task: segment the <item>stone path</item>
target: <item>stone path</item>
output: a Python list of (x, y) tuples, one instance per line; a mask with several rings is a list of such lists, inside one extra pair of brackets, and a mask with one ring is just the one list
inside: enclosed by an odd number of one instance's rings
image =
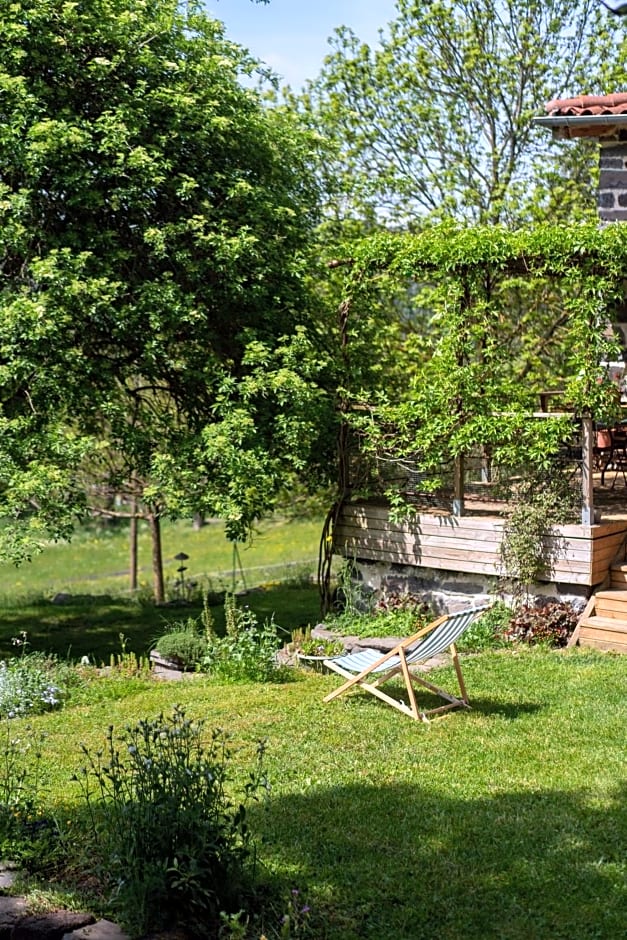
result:
[[(92, 914), (67, 911), (58, 911), (43, 913), (33, 913), (29, 911), (27, 901), (24, 897), (10, 896), (0, 893), (0, 940), (129, 940), (128, 936), (114, 923), (103, 919), (97, 920)], [(15, 872), (11, 866), (0, 862), (0, 892), (4, 892), (12, 887), (15, 877)]]
[(26, 900), (21, 897), (9, 897), (0, 897), (0, 939), (5, 940), (129, 940), (128, 936), (115, 924), (106, 920), (97, 920), (92, 914), (61, 911), (33, 914), (28, 911)]

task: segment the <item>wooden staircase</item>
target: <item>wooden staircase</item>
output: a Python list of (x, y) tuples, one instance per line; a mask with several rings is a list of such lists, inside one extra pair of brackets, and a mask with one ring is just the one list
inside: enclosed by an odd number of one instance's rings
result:
[(597, 591), (590, 599), (569, 642), (570, 646), (578, 642), (581, 645), (609, 651), (627, 653), (627, 564), (623, 561), (613, 565), (610, 571), (610, 587)]

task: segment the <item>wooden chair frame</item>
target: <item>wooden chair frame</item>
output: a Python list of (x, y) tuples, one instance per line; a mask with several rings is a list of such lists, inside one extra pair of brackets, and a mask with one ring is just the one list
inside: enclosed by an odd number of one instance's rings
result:
[[(478, 615), (488, 609), (488, 605), (453, 614), (443, 615), (401, 642), (389, 652), (378, 657), (374, 650), (364, 650), (355, 656), (371, 660), (358, 674), (346, 668), (343, 662), (352, 656), (325, 659), (324, 665), (348, 680), (324, 698), (324, 702), (329, 702), (355, 687), (362, 688), (412, 719), (428, 722), (430, 716), (458, 708), (470, 708), (455, 642), (445, 642), (439, 650), (433, 643), (422, 644), (414, 650), (410, 649), (428, 634), (432, 634), (448, 622), (464, 614), (469, 615), (467, 623), (455, 635), (456, 640)], [(455, 695), (409, 670), (411, 665), (425, 661), (444, 649), (450, 650), (459, 686), (460, 696)], [(414, 686), (426, 688), (447, 701), (446, 705), (422, 711), (418, 708)], [(410, 705), (394, 698), (379, 687), (398, 675), (402, 675)], [(422, 645), (429, 649), (425, 657), (421, 656)], [(372, 682), (367, 679), (374, 673), (381, 673)], [(390, 666), (387, 670), (384, 665), (391, 660)]]

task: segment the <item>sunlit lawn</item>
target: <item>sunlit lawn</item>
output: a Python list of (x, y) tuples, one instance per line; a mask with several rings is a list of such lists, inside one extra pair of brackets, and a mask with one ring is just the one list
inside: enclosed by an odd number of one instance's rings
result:
[(361, 692), (325, 705), (321, 697), (335, 685), (336, 677), (294, 672), (292, 681), (269, 685), (222, 685), (198, 677), (187, 682), (156, 684), (148, 682), (102, 683), (81, 703), (30, 722), (49, 734), (44, 757), (52, 775), (51, 800), (65, 805), (60, 814), (71, 818), (78, 798), (67, 781), (80, 762), (79, 741), (98, 747), (110, 722), (119, 728), (138, 717), (153, 716), (180, 701), (191, 717), (206, 718), (208, 728), (224, 727), (233, 735), (237, 765), (244, 771), (259, 739), (267, 740), (267, 767), (272, 787), (268, 803), (253, 808), (251, 816), (263, 865), (312, 908), (307, 936), (318, 938), (383, 938), (387, 940), (519, 938), (578, 940), (622, 937), (627, 907), (626, 861), (627, 827), (625, 746), (627, 675), (624, 658), (578, 650), (566, 652), (529, 651), (485, 654), (464, 659), (464, 670), (473, 704), (472, 712), (450, 714), (427, 725), (413, 722)]
[[(234, 546), (226, 540), (222, 523), (212, 523), (197, 531), (185, 523), (164, 524), (164, 554), (170, 604), (157, 609), (151, 601), (150, 572), (144, 568), (151, 555), (145, 531), (140, 546), (142, 588), (133, 597), (128, 590), (128, 540), (125, 528), (79, 531), (71, 543), (52, 545), (19, 569), (6, 564), (0, 566), (0, 656), (13, 653), (11, 639), (25, 631), (32, 649), (44, 650), (75, 659), (87, 655), (96, 663), (105, 662), (124, 648), (145, 655), (168, 623), (200, 615), (203, 592), (236, 588), (236, 592), (253, 589), (238, 601), (253, 608), (261, 620), (272, 617), (287, 637), (297, 627), (318, 621), (320, 614), (319, 595), (311, 577), (315, 571), (321, 522), (273, 520), (263, 524), (249, 545)], [(174, 603), (179, 596), (175, 583), (180, 562), (173, 557), (183, 550), (188, 556), (184, 577), (195, 582), (192, 605), (180, 606)], [(221, 602), (212, 606), (217, 629), (221, 628), (223, 616)], [(63, 603), (53, 602), (58, 593), (68, 594)]]
[[(307, 520), (289, 520), (277, 518), (260, 524), (250, 544), (235, 545), (226, 539), (222, 522), (212, 522), (196, 531), (189, 522), (163, 522), (163, 545), (164, 567), (169, 590), (172, 595), (180, 564), (174, 556), (182, 552), (188, 555), (184, 577), (196, 581), (200, 587), (220, 590), (250, 586), (271, 580), (281, 580), (304, 569), (315, 570), (322, 523), (321, 519)], [(10, 601), (18, 595), (53, 595), (58, 592), (81, 593), (122, 593), (129, 590), (129, 558), (128, 529), (125, 525), (110, 528), (90, 527), (77, 530), (71, 542), (52, 544), (30, 562), (18, 567), (6, 563), (0, 564), (0, 596)], [(152, 584), (150, 539), (147, 527), (140, 525), (139, 544), (140, 592), (149, 596)]]
[[(360, 692), (326, 705), (321, 701), (338, 677), (294, 671), (281, 683), (225, 685), (200, 676), (172, 684), (142, 679), (98, 678), (60, 711), (28, 720), (11, 722), (11, 734), (36, 739), (40, 730), (48, 736), (42, 753), (48, 781), (47, 803), (71, 834), (83, 808), (71, 777), (81, 763), (80, 743), (99, 748), (110, 723), (120, 730), (134, 720), (169, 712), (176, 701), (185, 706), (189, 715), (232, 734), (236, 777), (244, 778), (259, 740), (267, 741), (266, 764), (272, 788), (266, 804), (253, 805), (250, 814), (263, 871), (284, 885), (286, 914), (292, 903), (312, 909), (294, 935), (322, 940), (432, 940), (613, 940), (624, 934), (627, 897), (625, 846), (627, 842), (626, 771), (627, 659), (578, 649), (565, 652), (509, 651), (465, 657), (464, 669), (473, 709), (419, 725)], [(0, 568), (0, 653), (11, 653), (11, 638), (24, 629), (33, 648), (104, 662), (123, 647), (145, 654), (166, 622), (198, 614), (200, 606), (154, 608), (143, 589), (138, 599), (126, 594), (127, 544), (123, 530), (98, 537), (86, 530), (69, 545), (54, 546), (25, 569)], [(252, 548), (235, 553), (218, 525), (195, 531), (184, 525), (166, 527), (164, 542), (171, 595), (179, 551), (189, 554), (188, 572), (206, 588), (251, 587), (265, 581), (266, 589), (240, 598), (263, 618), (272, 616), (286, 631), (317, 620), (318, 592), (305, 576), (314, 570), (320, 522), (266, 525)], [(268, 584), (288, 572), (304, 575), (294, 584)], [(69, 603), (58, 605), (50, 600), (58, 590), (74, 595)], [(267, 924), (267, 940), (277, 937), (278, 924)], [(142, 542), (141, 559), (149, 558), (147, 542)]]

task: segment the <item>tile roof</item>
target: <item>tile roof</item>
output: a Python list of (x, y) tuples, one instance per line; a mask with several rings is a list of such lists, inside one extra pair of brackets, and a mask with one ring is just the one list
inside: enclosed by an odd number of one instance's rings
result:
[(616, 93), (608, 95), (582, 95), (577, 97), (564, 99), (556, 99), (545, 104), (545, 109), (550, 116), (579, 116), (598, 115), (627, 114), (627, 93)]
[(549, 101), (545, 106), (548, 116), (544, 118), (536, 118), (535, 123), (552, 128), (554, 137), (561, 139), (568, 139), (578, 137), (613, 138), (627, 126), (627, 93), (620, 92), (607, 95), (582, 95), (575, 97)]

